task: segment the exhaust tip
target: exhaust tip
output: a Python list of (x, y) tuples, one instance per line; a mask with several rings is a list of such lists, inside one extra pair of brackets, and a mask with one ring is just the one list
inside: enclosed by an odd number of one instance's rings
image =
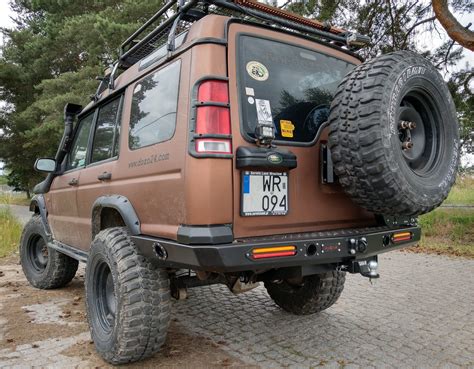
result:
[(158, 258), (158, 259), (163, 261), (167, 259), (168, 258), (168, 254), (166, 250), (160, 243), (157, 242), (153, 244), (153, 248), (155, 253)]

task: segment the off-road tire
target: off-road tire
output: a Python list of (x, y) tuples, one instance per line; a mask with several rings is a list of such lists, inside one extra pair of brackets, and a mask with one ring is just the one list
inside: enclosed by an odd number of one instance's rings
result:
[(265, 281), (265, 287), (268, 293), (275, 303), (285, 311), (298, 315), (307, 315), (316, 313), (326, 309), (333, 305), (339, 298), (344, 288), (345, 278), (345, 272), (339, 271), (333, 271), (304, 277), (302, 283), (297, 285), (284, 281)]
[(63, 287), (69, 283), (74, 277), (78, 268), (78, 261), (55, 250), (47, 247), (47, 237), (39, 214), (35, 214), (25, 225), (22, 234), (20, 242), (20, 259), (23, 271), (29, 283), (34, 287), (41, 289), (51, 289)]
[[(92, 244), (86, 268), (86, 277), (85, 281), (87, 314), (92, 338), (95, 344), (96, 349), (103, 359), (112, 364), (130, 363), (153, 356), (164, 344), (170, 320), (170, 290), (168, 274), (164, 270), (156, 268), (143, 256), (139, 253), (130, 238), (127, 229), (120, 227), (116, 227), (103, 230), (97, 234)], [(113, 297), (109, 296), (113, 285)]]
[[(441, 76), (429, 61), (417, 54), (406, 51), (399, 51), (378, 57), (356, 67), (343, 80), (338, 88), (331, 106), (329, 120), (329, 144), (335, 171), (342, 186), (356, 204), (374, 213), (411, 216), (426, 213), (439, 206), (447, 196), (454, 182), (459, 162), (459, 138), (455, 107), (448, 89)], [(401, 121), (412, 121), (417, 123), (413, 130), (401, 130)], [(402, 150), (403, 142), (410, 141), (414, 144), (413, 148)]]

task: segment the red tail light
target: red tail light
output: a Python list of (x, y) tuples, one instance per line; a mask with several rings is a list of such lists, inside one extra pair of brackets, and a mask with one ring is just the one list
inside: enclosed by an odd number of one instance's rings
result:
[(230, 113), (228, 107), (212, 106), (201, 106), (197, 108), (196, 132), (200, 134), (221, 134), (228, 135), (231, 133), (230, 128)]
[(200, 84), (198, 92), (198, 100), (201, 102), (216, 102), (227, 103), (229, 102), (228, 91), (228, 83), (225, 81), (213, 80), (205, 81)]
[(231, 132), (228, 87), (228, 82), (219, 80), (209, 80), (201, 83), (198, 90), (198, 103), (196, 115), (196, 128), (195, 132), (198, 137), (195, 142), (195, 150), (199, 153), (224, 154), (231, 154), (232, 150), (230, 138), (221, 138), (218, 136), (230, 136)]

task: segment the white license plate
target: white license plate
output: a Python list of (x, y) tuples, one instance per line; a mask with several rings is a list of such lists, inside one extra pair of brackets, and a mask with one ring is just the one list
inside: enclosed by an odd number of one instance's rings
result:
[(242, 193), (241, 197), (242, 205), (241, 215), (246, 216), (277, 215), (286, 215), (288, 212), (288, 173), (262, 172), (251, 172), (247, 171), (242, 173)]

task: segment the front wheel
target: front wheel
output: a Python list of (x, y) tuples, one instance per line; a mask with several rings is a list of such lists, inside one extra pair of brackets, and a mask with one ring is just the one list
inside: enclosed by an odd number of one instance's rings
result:
[(86, 289), (86, 302), (88, 318), (92, 338), (99, 354), (108, 362), (112, 364), (120, 364), (134, 362), (154, 355), (164, 343), (170, 319), (170, 297), (169, 278), (166, 272), (155, 267), (141, 255), (137, 251), (130, 238), (126, 229), (117, 227), (101, 231), (95, 238), (92, 244), (87, 264), (85, 285)]
[(285, 281), (268, 281), (264, 283), (268, 293), (275, 303), (286, 311), (298, 315), (307, 315), (316, 313), (326, 309), (333, 305), (338, 299), (343, 291), (345, 280), (345, 272), (339, 271), (333, 271), (304, 277), (301, 281), (297, 282)]
[(78, 261), (57, 251), (52, 249), (47, 246), (47, 239), (41, 219), (40, 214), (34, 214), (24, 227), (20, 242), (20, 258), (23, 271), (27, 279), (32, 286), (41, 289), (51, 289), (63, 287), (69, 283), (74, 277), (78, 268)]

